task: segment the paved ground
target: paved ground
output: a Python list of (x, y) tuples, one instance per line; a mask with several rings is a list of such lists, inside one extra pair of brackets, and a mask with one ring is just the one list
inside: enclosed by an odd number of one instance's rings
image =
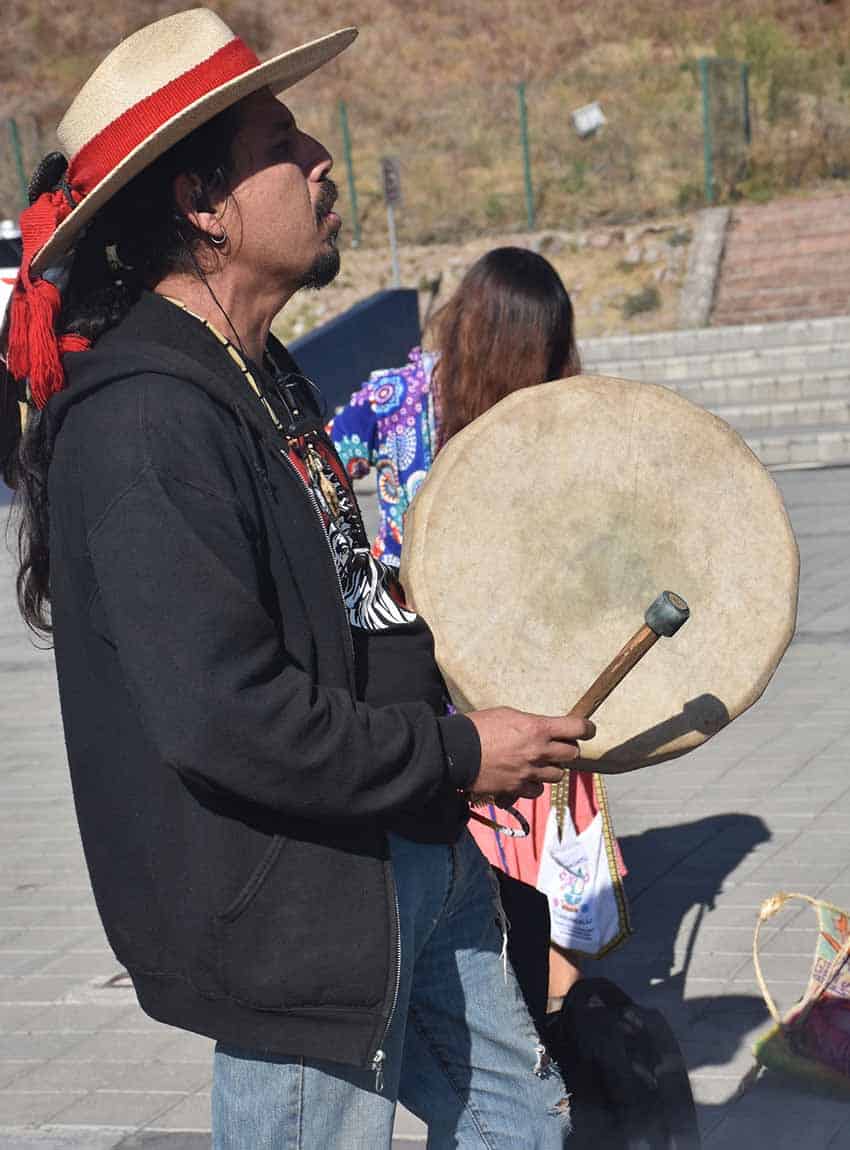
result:
[[(741, 1090), (752, 1065), (750, 1042), (767, 1020), (753, 976), (749, 945), (760, 900), (781, 888), (804, 890), (850, 906), (850, 780), (846, 765), (850, 718), (845, 689), (850, 677), (850, 473), (850, 469), (784, 473), (780, 478), (804, 557), (799, 634), (762, 702), (704, 748), (677, 763), (611, 781), (614, 817), (631, 873), (628, 881), (637, 933), (620, 954), (602, 964), (643, 1001), (662, 1006), (686, 1050), (708, 1150), (827, 1149), (850, 1148), (850, 1107), (765, 1078)], [(128, 990), (107, 985), (118, 969), (99, 927), (82, 860), (66, 776), (50, 657), (30, 645), (13, 609), (6, 555), (0, 561), (0, 1112), (0, 1147), (21, 1150), (194, 1150), (208, 1147), (210, 1043), (145, 1019)], [(767, 935), (765, 969), (782, 1002), (790, 1004), (803, 987), (814, 937), (804, 913), (785, 915)], [(396, 1147), (421, 1143), (421, 1126), (402, 1115)]]

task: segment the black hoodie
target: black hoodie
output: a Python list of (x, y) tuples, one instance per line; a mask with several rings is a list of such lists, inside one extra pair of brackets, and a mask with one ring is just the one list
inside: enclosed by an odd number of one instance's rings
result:
[[(69, 386), (46, 407), (53, 452), (49, 475), (52, 610), (61, 705), (78, 819), (97, 904), (113, 949), (132, 976), (142, 1008), (157, 1019), (252, 1050), (368, 1064), (381, 1044), (393, 1007), (398, 952), (395, 896), (385, 836), (389, 828), (451, 842), (463, 824), (457, 790), (471, 783), (481, 761), (477, 733), (467, 718), (438, 716), (417, 685), (435, 680), (432, 640), (424, 625), (368, 649), (369, 669), (358, 665), (328, 541), (305, 486), (281, 453), (278, 435), (219, 341), (194, 318), (156, 295), (145, 294), (121, 324), (104, 335), (93, 350), (64, 357)], [(380, 663), (392, 659), (392, 699)], [(369, 679), (381, 682), (381, 698), (370, 698)]]

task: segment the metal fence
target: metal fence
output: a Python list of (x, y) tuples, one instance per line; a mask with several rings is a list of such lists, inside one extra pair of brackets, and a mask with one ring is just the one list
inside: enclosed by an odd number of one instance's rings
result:
[[(398, 156), (402, 190), (395, 221), (402, 244), (455, 240), (476, 233), (542, 229), (571, 229), (594, 220), (617, 222), (668, 214), (743, 196), (767, 198), (782, 189), (824, 177), (850, 178), (850, 85), (829, 87), (814, 69), (751, 71), (736, 60), (659, 58), (649, 45), (618, 65), (613, 45), (597, 58), (585, 56), (573, 69), (550, 80), (442, 90), (429, 102), (401, 88), (389, 106), (364, 84), (345, 101), (294, 103), (303, 126), (328, 144), (335, 155), (348, 239), (366, 244), (385, 243), (386, 227), (380, 163), (384, 155)], [(30, 116), (4, 122), (0, 136), (0, 216), (15, 216), (24, 202), (26, 176), (53, 141)], [(603, 127), (582, 139), (571, 123), (571, 112), (594, 100), (606, 117)]]

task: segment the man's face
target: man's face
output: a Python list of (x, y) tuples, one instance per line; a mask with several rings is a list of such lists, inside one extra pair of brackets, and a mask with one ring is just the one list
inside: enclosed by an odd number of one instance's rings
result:
[(290, 110), (265, 89), (242, 101), (242, 124), (233, 143), (234, 171), (232, 189), (222, 220), (231, 239), (233, 256), (247, 271), (291, 293), (301, 287), (321, 287), (331, 282), (339, 270), (339, 254), (335, 243), (342, 221), (331, 209), (337, 197), (336, 187), (328, 177), (333, 161), (324, 146), (298, 129)]

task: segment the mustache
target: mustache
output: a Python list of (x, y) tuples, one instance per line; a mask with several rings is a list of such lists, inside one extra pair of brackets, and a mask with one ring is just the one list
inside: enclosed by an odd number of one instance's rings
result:
[(315, 211), (317, 223), (321, 223), (331, 211), (338, 198), (338, 191), (337, 186), (331, 179), (327, 178), (322, 181), (321, 189), (315, 205)]

